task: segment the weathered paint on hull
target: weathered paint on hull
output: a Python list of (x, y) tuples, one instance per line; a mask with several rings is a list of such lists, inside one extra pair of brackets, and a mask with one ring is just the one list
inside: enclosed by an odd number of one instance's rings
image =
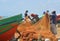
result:
[(15, 25), (12, 29), (0, 35), (0, 41), (6, 41), (11, 39), (16, 31), (17, 27), (17, 25)]

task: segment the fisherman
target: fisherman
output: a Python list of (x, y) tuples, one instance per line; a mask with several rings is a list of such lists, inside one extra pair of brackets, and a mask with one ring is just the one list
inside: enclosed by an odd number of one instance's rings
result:
[(56, 11), (53, 11), (51, 17), (51, 30), (54, 35), (58, 34), (57, 33), (56, 22), (56, 18), (57, 14), (56, 16)]
[(25, 17), (29, 15), (28, 14), (27, 15), (28, 11), (27, 9), (25, 12)]
[(44, 10), (43, 14), (49, 14), (49, 10), (48, 10), (45, 12)]
[(46, 13), (47, 14), (50, 16), (49, 10), (48, 9), (46, 12), (44, 10), (43, 15), (44, 17)]
[(52, 14), (52, 20), (53, 24), (57, 25), (56, 24), (56, 18), (57, 14), (56, 16), (56, 11), (53, 11)]
[(31, 18), (28, 14), (28, 10), (26, 10), (25, 13), (25, 19), (23, 19), (27, 22), (30, 22), (31, 24)]

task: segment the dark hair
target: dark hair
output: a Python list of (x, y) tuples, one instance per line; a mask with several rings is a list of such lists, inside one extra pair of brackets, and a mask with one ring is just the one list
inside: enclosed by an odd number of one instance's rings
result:
[(45, 11), (42, 13), (45, 14)]
[(52, 14), (56, 14), (56, 11), (53, 11)]
[(49, 10), (46, 11), (49, 12)]
[(28, 12), (28, 10), (25, 11)]

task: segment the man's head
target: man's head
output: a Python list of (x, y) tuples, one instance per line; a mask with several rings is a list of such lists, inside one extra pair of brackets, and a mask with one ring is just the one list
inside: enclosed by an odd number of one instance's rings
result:
[(45, 14), (45, 11), (42, 13)]
[(52, 14), (56, 14), (56, 11), (52, 11)]
[(49, 12), (49, 10), (46, 11)]
[(28, 12), (28, 10), (25, 11)]

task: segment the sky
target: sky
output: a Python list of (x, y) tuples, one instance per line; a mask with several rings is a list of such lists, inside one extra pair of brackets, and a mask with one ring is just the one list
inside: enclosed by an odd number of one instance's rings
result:
[(22, 13), (24, 16), (24, 12), (27, 10), (30, 12), (28, 13), (30, 16), (31, 13), (38, 14), (40, 16), (42, 16), (43, 12), (47, 10), (49, 10), (51, 13), (53, 10), (57, 10), (56, 11), (58, 15), (60, 12), (60, 0), (0, 0), (0, 16), (4, 16), (8, 17), (20, 14)]

